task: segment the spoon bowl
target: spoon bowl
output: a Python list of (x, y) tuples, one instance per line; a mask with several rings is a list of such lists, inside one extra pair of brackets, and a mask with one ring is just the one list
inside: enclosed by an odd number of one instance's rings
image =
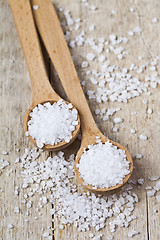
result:
[[(129, 152), (126, 148), (119, 144), (113, 141), (108, 139), (100, 132), (100, 134), (98, 135), (96, 135), (100, 137), (102, 143), (104, 143), (108, 141), (112, 143), (112, 145), (116, 146), (119, 150), (120, 149), (124, 150), (128, 161), (130, 162), (129, 169), (130, 173), (127, 175), (125, 177), (122, 184), (118, 184), (115, 186), (107, 188), (96, 188), (93, 186), (85, 183), (84, 179), (80, 176), (80, 174), (79, 170), (77, 166), (78, 163), (79, 165), (80, 159), (84, 151), (84, 147), (86, 150), (88, 147), (88, 145), (84, 146), (81, 146), (76, 156), (74, 167), (75, 175), (79, 183), (89, 190), (90, 191), (97, 192), (101, 193), (110, 191), (115, 190), (121, 187), (127, 182), (131, 175), (133, 171), (133, 162), (131, 156)], [(91, 144), (97, 144), (97, 142), (96, 141)]]
[[(54, 151), (58, 151), (70, 145), (76, 138), (79, 132), (80, 128), (80, 119), (78, 114), (77, 117), (78, 125), (75, 126), (75, 130), (73, 131), (71, 140), (67, 143), (66, 141), (62, 141), (57, 144), (53, 145), (47, 144), (42, 147), (43, 150)], [(38, 104), (34, 105), (31, 105), (27, 112), (26, 113), (24, 117), (24, 129), (26, 133), (28, 130), (28, 122), (31, 118), (30, 119), (30, 114), (32, 111)], [(33, 137), (29, 135), (27, 136), (30, 141), (36, 146), (37, 146), (36, 141)], [(49, 103), (52, 104), (56, 102), (57, 101), (50, 100), (48, 101), (47, 101), (39, 103), (39, 104), (43, 104), (42, 105), (47, 102), (51, 102)], [(69, 104), (70, 103), (65, 100), (62, 100), (67, 104)], [(73, 106), (72, 110), (75, 109)]]
[[(30, 75), (32, 91), (32, 103), (30, 107), (25, 115), (24, 120), (24, 128), (26, 133), (28, 129), (27, 124), (30, 118), (29, 114), (33, 109), (35, 107), (39, 104), (43, 104), (47, 102), (54, 103), (61, 99), (61, 98), (52, 88), (49, 81), (46, 70), (39, 40), (32, 13), (31, 4), (30, 6), (30, 1), (18, 0), (20, 1), (14, 0), (9, 0), (10, 6), (13, 15), (17, 30), (21, 43), (28, 67)], [(78, 134), (80, 127), (80, 119), (78, 114), (77, 118), (78, 124), (72, 134), (72, 138), (69, 143), (62, 141), (57, 144), (53, 145), (44, 145), (43, 150), (49, 150), (56, 151), (62, 149), (66, 147), (74, 141)], [(31, 142), (36, 145), (36, 140), (29, 136), (28, 137)], [(70, 103), (64, 100), (67, 104)]]

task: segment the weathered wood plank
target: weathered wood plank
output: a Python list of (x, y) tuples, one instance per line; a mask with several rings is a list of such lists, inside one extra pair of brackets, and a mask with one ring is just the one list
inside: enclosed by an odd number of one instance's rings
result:
[[(1, 220), (0, 237), (5, 240), (12, 239), (30, 239), (35, 240), (43, 239), (43, 233), (42, 228), (51, 233), (47, 228), (52, 226), (51, 218), (49, 211), (51, 204), (46, 205), (42, 210), (42, 215), (35, 221), (37, 215), (36, 206), (39, 197), (35, 194), (33, 207), (30, 209), (30, 215), (26, 216), (26, 207), (22, 204), (23, 196), (26, 190), (20, 192), (19, 197), (13, 194), (15, 186), (22, 186), (22, 179), (20, 175), (20, 168), (18, 164), (14, 164), (14, 160), (21, 154), (26, 147), (33, 147), (24, 136), (23, 125), (23, 116), (30, 104), (31, 100), (31, 93), (29, 76), (20, 43), (14, 25), (9, 7), (6, 0), (1, 0), (0, 5), (0, 79), (1, 83), (0, 88), (0, 94), (1, 98), (0, 103), (0, 131), (1, 135), (0, 156), (10, 162), (10, 166), (3, 170), (1, 174), (0, 188), (3, 190), (0, 197), (1, 205), (0, 216)], [(128, 148), (133, 157), (138, 153), (142, 153), (143, 159), (134, 159), (135, 170), (132, 177), (134, 179), (145, 178), (145, 184), (141, 187), (134, 186), (135, 191), (139, 197), (140, 201), (136, 206), (134, 213), (138, 218), (132, 222), (128, 229), (118, 228), (113, 238), (119, 240), (128, 239), (127, 234), (133, 228), (141, 233), (133, 239), (156, 240), (160, 239), (160, 213), (158, 204), (153, 205), (155, 198), (147, 198), (145, 187), (146, 186), (155, 184), (149, 181), (148, 176), (159, 175), (160, 171), (159, 158), (160, 154), (159, 145), (159, 130), (160, 132), (159, 117), (160, 102), (159, 95), (159, 87), (156, 89), (151, 89), (151, 96), (143, 95), (132, 100), (125, 104), (114, 102), (108, 102), (104, 104), (97, 104), (94, 99), (89, 102), (94, 117), (102, 132), (111, 139), (120, 143)], [(79, 18), (86, 19), (87, 23), (81, 23), (82, 27), (76, 32), (71, 33), (71, 39), (74, 39), (76, 34), (84, 30), (88, 37), (103, 37), (107, 40), (110, 33), (120, 36), (127, 36), (127, 32), (140, 25), (143, 30), (139, 38), (133, 37), (133, 40), (128, 42), (127, 47), (129, 54), (122, 64), (123, 67), (129, 67), (131, 63), (139, 64), (138, 56), (142, 56), (145, 61), (149, 61), (153, 55), (158, 55), (159, 41), (160, 37), (159, 26), (159, 22), (153, 26), (151, 23), (153, 17), (160, 18), (159, 12), (160, 4), (158, 0), (154, 1), (145, 0), (139, 1), (108, 1), (104, 0), (88, 1), (92, 5), (96, 5), (98, 9), (94, 12), (90, 13), (82, 2), (65, 0), (61, 1), (55, 0), (54, 3), (57, 9), (60, 7), (70, 10), (71, 14), (74, 19)], [(114, 126), (112, 120), (103, 123), (102, 118), (94, 114), (94, 109), (104, 107), (108, 108), (120, 106), (122, 110), (116, 115), (122, 117), (123, 123), (118, 127), (119, 131), (114, 133), (112, 130)], [(89, 232), (83, 233), (79, 233), (75, 227), (66, 227), (62, 230), (59, 229), (59, 224), (58, 219), (55, 219), (55, 240), (80, 240), (89, 239)], [(86, 77), (80, 66), (90, 48), (84, 46), (71, 49), (71, 53), (75, 56), (75, 63), (79, 76), (81, 80), (86, 80), (84, 91), (94, 88)], [(65, 94), (59, 84), (59, 81), (54, 77), (52, 84), (60, 95), (65, 98)], [(65, 151), (66, 155), (77, 152), (79, 142), (77, 141)], [(106, 228), (102, 231), (103, 235), (102, 239), (106, 240), (111, 235), (108, 226), (109, 220), (107, 220)], [(148, 141), (144, 141), (139, 140), (139, 135), (143, 133), (148, 136)], [(109, 56), (111, 64), (120, 64), (116, 58)], [(97, 61), (90, 66), (90, 69), (96, 69), (101, 66)], [(95, 24), (95, 32), (89, 32), (88, 29), (91, 24)], [(2, 150), (11, 150), (7, 156), (1, 156)], [(13, 171), (8, 178), (6, 175), (7, 169), (13, 168)], [(14, 212), (14, 206), (20, 207), (20, 214)], [(149, 116), (147, 113), (148, 108), (153, 109), (153, 114)], [(9, 223), (13, 224), (14, 228), (10, 230), (6, 227)], [(136, 134), (130, 134), (130, 128), (136, 129)], [(128, 12), (131, 6), (136, 10), (132, 13)], [(63, 13), (58, 13), (61, 20), (64, 20)], [(44, 153), (40, 159), (44, 160), (48, 153)], [(111, 10), (116, 10), (116, 16), (111, 15)], [(16, 148), (21, 148), (20, 154), (15, 151)], [(142, 99), (148, 100), (147, 104), (142, 103)], [(137, 115), (131, 115), (132, 111), (137, 111)], [(155, 214), (154, 210), (159, 210)], [(65, 31), (68, 28), (63, 27)], [(91, 231), (96, 234), (95, 230)], [(50, 71), (53, 71), (52, 66)]]

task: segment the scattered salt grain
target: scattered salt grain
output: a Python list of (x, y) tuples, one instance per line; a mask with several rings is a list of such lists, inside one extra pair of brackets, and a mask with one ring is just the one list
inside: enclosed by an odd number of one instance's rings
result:
[(92, 25), (89, 27), (89, 31), (94, 31), (95, 27), (96, 26)]
[(84, 61), (83, 60), (81, 67), (84, 68), (88, 67), (88, 62)]
[(147, 113), (150, 115), (150, 113), (151, 115), (153, 111), (151, 110), (153, 109), (148, 109)]
[(8, 224), (7, 228), (10, 229), (14, 228), (13, 227), (13, 225), (12, 224)]
[(154, 187), (155, 192), (156, 191), (160, 191), (160, 181), (159, 182), (158, 181)]
[(113, 129), (113, 132), (117, 132), (118, 130), (117, 126), (116, 128), (115, 126)]
[(128, 36), (133, 36), (134, 34), (134, 32), (132, 31), (128, 31)]
[(40, 7), (37, 5), (33, 5), (33, 9), (36, 10)]
[(116, 11), (115, 10), (111, 10), (111, 15), (115, 15), (116, 13)]
[(130, 133), (131, 131), (131, 134), (135, 134), (136, 133), (135, 129), (131, 129)]
[(1, 170), (8, 166), (9, 164), (9, 162), (2, 159), (0, 159), (0, 170)]
[(105, 55), (101, 55), (98, 59), (99, 62), (104, 62), (105, 60)]
[(55, 209), (50, 209), (50, 214), (53, 215), (54, 215), (55, 211)]
[(138, 113), (136, 112), (131, 112), (131, 115), (136, 115)]
[(140, 178), (140, 180), (139, 178), (137, 182), (139, 183), (137, 184), (143, 185), (144, 183), (144, 179)]
[(15, 163), (19, 163), (20, 159), (18, 158), (16, 158)]
[(29, 201), (26, 205), (26, 206), (28, 209), (32, 207), (32, 205)]
[(152, 176), (148, 178), (150, 179), (148, 180), (153, 181), (157, 181), (159, 178), (159, 176)]
[(146, 136), (142, 134), (139, 136), (140, 141), (141, 140), (146, 141), (148, 139), (147, 136)]
[(15, 207), (14, 209), (14, 213), (19, 213), (20, 211), (19, 207)]
[(159, 20), (155, 17), (153, 18), (152, 19), (152, 23), (157, 23), (158, 21)]
[(115, 118), (113, 120), (115, 124), (118, 124), (122, 122), (122, 119), (119, 117)]
[(46, 231), (43, 235), (44, 238), (48, 238), (49, 237), (49, 233), (47, 232)]
[[(89, 146), (88, 147), (89, 150), (85, 150), (82, 155), (80, 159), (79, 164), (77, 164), (81, 176), (87, 184), (91, 184), (93, 186), (98, 187), (102, 187), (107, 188), (112, 186), (116, 186), (117, 184), (121, 184), (123, 183), (123, 179), (126, 175), (130, 173), (129, 168), (129, 163), (126, 159), (125, 151), (119, 149), (111, 143), (107, 142), (104, 144), (101, 143)], [(90, 169), (90, 171), (87, 170)], [(116, 169), (115, 167), (116, 164)]]
[(141, 159), (143, 157), (142, 154), (138, 153), (137, 155), (136, 153), (136, 158), (139, 159)]
[(86, 57), (88, 61), (93, 61), (95, 57), (95, 55), (91, 53), (88, 53)]
[(29, 135), (36, 139), (37, 147), (42, 148), (45, 144), (49, 144), (54, 145), (59, 143), (60, 142), (64, 141), (68, 142), (70, 141), (72, 137), (72, 133), (75, 129), (75, 126), (78, 124), (77, 119), (77, 110), (75, 109), (72, 110), (72, 104), (66, 104), (63, 100), (59, 100), (59, 101), (52, 104), (48, 102), (42, 105), (40, 104), (36, 107), (34, 108), (30, 114), (30, 118), (31, 118), (28, 122), (28, 130), (27, 135)]
[(134, 12), (135, 11), (134, 8), (131, 7), (129, 10), (130, 12)]
[(157, 195), (156, 198), (156, 200), (159, 204), (160, 202), (160, 195)]
[(93, 5), (89, 8), (94, 11), (98, 8), (94, 5)]
[(133, 229), (134, 230), (132, 230), (128, 233), (128, 237), (131, 238), (134, 236), (139, 234), (139, 232)]
[(132, 32), (139, 33), (143, 30), (138, 26), (134, 28), (133, 30), (134, 31)]
[(154, 196), (156, 192), (155, 190), (150, 190), (152, 191), (147, 191), (147, 196), (150, 197)]
[(7, 151), (3, 151), (2, 154), (3, 155), (7, 155), (9, 153)]
[(13, 169), (11, 168), (9, 169), (7, 169), (6, 174), (6, 175), (8, 178), (13, 171)]
[(65, 18), (66, 16), (67, 24), (68, 25), (73, 25), (74, 23), (73, 19), (72, 19), (69, 11), (68, 10), (64, 12)]

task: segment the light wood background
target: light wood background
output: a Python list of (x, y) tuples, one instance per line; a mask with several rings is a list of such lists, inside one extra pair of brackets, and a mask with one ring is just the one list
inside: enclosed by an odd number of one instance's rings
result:
[[(4, 240), (36, 240), (43, 239), (42, 235), (46, 231), (51, 232), (52, 221), (49, 211), (51, 204), (47, 204), (42, 210), (42, 215), (35, 221), (36, 211), (36, 200), (38, 196), (35, 196), (33, 206), (29, 211), (30, 215), (26, 217), (26, 209), (22, 201), (24, 192), (22, 190), (18, 196), (13, 195), (15, 186), (21, 186), (22, 182), (19, 165), (14, 163), (15, 159), (19, 156), (23, 154), (23, 150), (27, 147), (32, 148), (33, 146), (24, 135), (23, 126), (23, 117), (31, 102), (31, 92), (29, 76), (21, 47), (14, 24), (7, 0), (0, 0), (0, 135), (1, 139), (0, 144), (0, 156), (11, 163), (7, 168), (13, 170), (8, 178), (6, 175), (6, 168), (1, 172), (0, 179), (0, 208), (0, 238)], [(119, 240), (128, 239), (127, 234), (133, 228), (141, 233), (133, 238), (136, 240), (160, 240), (160, 204), (155, 203), (155, 197), (148, 198), (146, 194), (145, 186), (149, 185), (153, 185), (147, 177), (160, 174), (160, 142), (159, 138), (160, 128), (160, 99), (159, 95), (160, 87), (151, 90), (151, 97), (144, 94), (130, 101), (126, 104), (108, 102), (104, 104), (97, 104), (94, 100), (88, 101), (93, 114), (95, 109), (104, 106), (108, 108), (120, 106), (122, 110), (116, 115), (122, 117), (123, 122), (119, 127), (119, 131), (116, 133), (112, 132), (113, 124), (112, 120), (105, 122), (101, 118), (94, 115), (95, 120), (103, 133), (111, 139), (127, 147), (131, 153), (134, 159), (137, 153), (141, 153), (144, 157), (140, 160), (134, 160), (135, 169), (132, 178), (134, 179), (145, 178), (145, 184), (140, 188), (134, 187), (140, 201), (136, 206), (134, 213), (138, 218), (132, 222), (128, 229), (118, 228), (114, 235), (114, 239)], [(139, 37), (135, 38), (127, 44), (129, 55), (122, 62), (122, 66), (128, 67), (132, 63), (139, 64), (138, 56), (142, 56), (145, 61), (151, 61), (152, 57), (159, 54), (160, 30), (160, 1), (156, 0), (152, 1), (148, 0), (134, 1), (102, 0), (88, 1), (92, 5), (96, 5), (98, 9), (94, 12), (90, 12), (86, 6), (78, 0), (57, 0), (53, 2), (58, 10), (59, 7), (70, 10), (73, 19), (79, 18), (86, 19), (88, 23), (81, 23), (82, 27), (79, 31), (84, 30), (88, 36), (97, 37), (103, 37), (107, 39), (109, 34), (113, 33), (119, 36), (127, 36), (127, 32), (137, 26), (141, 26), (143, 30)], [(57, 219), (55, 219), (54, 229), (54, 240), (65, 240), (69, 239), (78, 240), (89, 239), (89, 233), (79, 233), (73, 226), (66, 228), (61, 231)], [(81, 81), (85, 78), (80, 66), (85, 57), (88, 50), (86, 46), (71, 49), (71, 53), (75, 56), (75, 64)], [(66, 97), (63, 90), (53, 72), (52, 66), (48, 63), (49, 74), (53, 86), (62, 97)], [(77, 151), (79, 144), (78, 140), (65, 151), (67, 154)], [(104, 240), (111, 235), (108, 226), (102, 230)], [(148, 136), (148, 141), (142, 141), (137, 138), (141, 133)], [(96, 27), (94, 33), (88, 33), (88, 28), (93, 22)], [(159, 23), (152, 25), (151, 21), (153, 17), (159, 18)], [(93, 87), (86, 81), (85, 92)], [(148, 116), (147, 112), (148, 107), (153, 109), (153, 114)], [(14, 213), (14, 206), (20, 207), (20, 213)], [(1, 154), (4, 149), (10, 152), (6, 157)], [(130, 128), (136, 128), (136, 134), (130, 134)], [(14, 229), (8, 229), (7, 226), (10, 223), (14, 225)], [(111, 10), (116, 10), (116, 16), (111, 16)], [(132, 13), (128, 12), (131, 6), (136, 10)], [(61, 20), (65, 20), (63, 14), (59, 13)], [(52, 153), (43, 153), (42, 159), (48, 155)], [(73, 31), (70, 38), (74, 38), (76, 33)], [(137, 111), (137, 115), (131, 115), (132, 111)], [(16, 148), (21, 148), (20, 153), (15, 151)], [(142, 99), (148, 101), (147, 104), (142, 103)], [(117, 59), (111, 59), (115, 64), (117, 63)], [(95, 62), (92, 66), (92, 68), (97, 67)], [(155, 214), (154, 210), (159, 210)], [(41, 231), (43, 227), (45, 231)]]

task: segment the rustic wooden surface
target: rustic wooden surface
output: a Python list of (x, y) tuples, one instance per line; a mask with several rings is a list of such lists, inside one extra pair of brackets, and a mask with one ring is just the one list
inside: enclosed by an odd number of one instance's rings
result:
[[(15, 186), (21, 186), (22, 182), (19, 165), (14, 164), (14, 160), (23, 153), (24, 149), (29, 146), (31, 148), (32, 144), (25, 138), (23, 128), (23, 117), (31, 102), (31, 94), (30, 81), (27, 68), (8, 4), (7, 0), (0, 0), (0, 82), (0, 136), (1, 134), (0, 157), (10, 162), (8, 169), (13, 169), (9, 177), (6, 176), (6, 169), (2, 170), (0, 177), (0, 189), (4, 189), (0, 194), (0, 236), (2, 240), (23, 239), (36, 240), (43, 239), (41, 228), (47, 229), (51, 234), (52, 221), (49, 211), (51, 204), (47, 204), (42, 210), (42, 215), (35, 221), (36, 213), (36, 200), (37, 196), (35, 195), (33, 208), (29, 209), (30, 215), (26, 216), (26, 209), (22, 203), (23, 195), (23, 190), (17, 197), (13, 194)], [(111, 139), (127, 147), (133, 157), (138, 153), (144, 155), (142, 159), (134, 161), (135, 169), (132, 178), (134, 179), (145, 178), (145, 183), (141, 189), (135, 186), (135, 191), (141, 201), (136, 205), (134, 213), (138, 218), (132, 222), (128, 229), (118, 228), (113, 239), (120, 240), (128, 239), (127, 233), (134, 228), (141, 233), (133, 238), (136, 240), (160, 240), (160, 204), (153, 205), (156, 197), (148, 198), (143, 187), (149, 185), (153, 185), (148, 179), (149, 176), (160, 175), (160, 166), (159, 161), (160, 156), (159, 143), (160, 122), (159, 117), (160, 101), (159, 88), (151, 90), (151, 96), (142, 95), (130, 101), (126, 104), (108, 102), (104, 104), (107, 108), (118, 106), (122, 108), (118, 115), (124, 119), (123, 123), (119, 125), (119, 130), (116, 134), (112, 131), (113, 125), (112, 121), (103, 122), (101, 118), (94, 115), (95, 120), (103, 133)], [(62, 0), (60, 2), (57, 0), (53, 2), (58, 10), (59, 7), (70, 10), (72, 15), (73, 19), (78, 18), (87, 19), (87, 24), (83, 24), (84, 31), (87, 32), (90, 25), (94, 22), (96, 29), (94, 33), (88, 33), (88, 35), (97, 36), (97, 35), (108, 38), (109, 34), (114, 33), (121, 36), (127, 36), (127, 32), (137, 26), (141, 26), (143, 30), (139, 37), (128, 43), (128, 47), (130, 54), (127, 58), (127, 62), (123, 61), (124, 66), (129, 66), (133, 62), (138, 64), (137, 56), (141, 55), (147, 61), (151, 59), (153, 55), (159, 55), (159, 44), (160, 34), (159, 30), (160, 22), (154, 25), (151, 22), (152, 18), (156, 17), (160, 19), (160, 4), (159, 0), (152, 1), (148, 0), (122, 1), (97, 0), (88, 2), (97, 6), (99, 8), (94, 13), (88, 12), (88, 9), (80, 1)], [(58, 221), (56, 218), (54, 226), (55, 230), (55, 240), (65, 240), (69, 239), (78, 240), (89, 239), (89, 233), (79, 233), (73, 226), (67, 227), (61, 231), (59, 229)], [(84, 79), (80, 66), (88, 49), (85, 46), (70, 50), (75, 57), (75, 63), (80, 79)], [(58, 93), (63, 97), (65, 96), (62, 88), (53, 75), (53, 70), (51, 67), (50, 71), (53, 84)], [(107, 225), (102, 231), (104, 240), (111, 235)], [(89, 103), (92, 113), (99, 105), (93, 99)], [(76, 152), (78, 141), (68, 148), (67, 153)], [(148, 141), (141, 141), (137, 138), (142, 133), (148, 136)], [(20, 214), (14, 214), (14, 206), (20, 207)], [(3, 150), (11, 150), (7, 156), (1, 156)], [(147, 116), (147, 110), (149, 108), (153, 109), (153, 115)], [(88, 82), (84, 88), (84, 92), (92, 86)], [(130, 128), (136, 128), (136, 134), (130, 134)], [(12, 223), (15, 227), (9, 230), (6, 225)], [(135, 8), (135, 12), (129, 14), (129, 7)], [(111, 10), (116, 10), (116, 17), (111, 16)], [(148, 100), (147, 104), (142, 103), (142, 99)], [(137, 115), (131, 115), (131, 111), (136, 111)], [(16, 148), (21, 148), (20, 153), (15, 151)], [(49, 153), (43, 153), (42, 159)], [(116, 59), (110, 59), (116, 64)], [(61, 20), (64, 16), (60, 14)], [(154, 210), (159, 210), (155, 214)], [(74, 33), (70, 36), (73, 37)]]

